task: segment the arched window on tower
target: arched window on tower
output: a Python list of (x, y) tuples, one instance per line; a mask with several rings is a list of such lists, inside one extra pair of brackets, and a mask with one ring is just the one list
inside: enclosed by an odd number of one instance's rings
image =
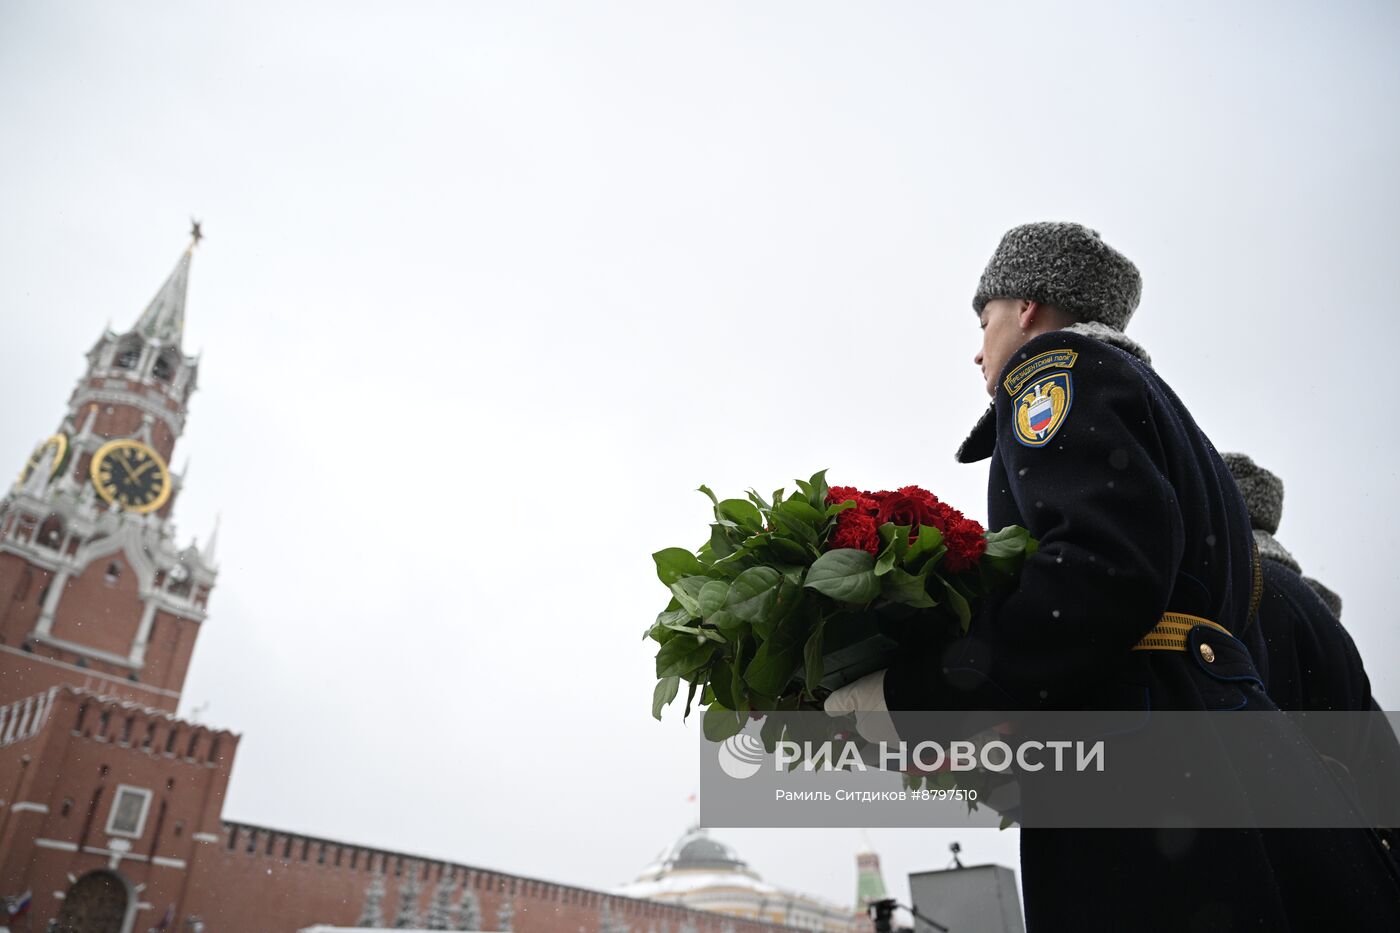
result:
[(37, 539), (37, 543), (47, 548), (57, 550), (61, 545), (64, 535), (64, 526), (62, 520), (56, 515), (50, 515), (40, 528)]
[(159, 354), (153, 368), (153, 376), (157, 379), (167, 383), (171, 381), (174, 375), (178, 361), (176, 351), (168, 348)]
[(121, 574), (122, 566), (119, 561), (112, 561), (108, 564), (104, 578), (105, 585), (112, 586), (116, 584)]
[(114, 358), (114, 366), (119, 369), (135, 369), (139, 362), (142, 348), (142, 343), (139, 337), (133, 335), (124, 339), (118, 348)]

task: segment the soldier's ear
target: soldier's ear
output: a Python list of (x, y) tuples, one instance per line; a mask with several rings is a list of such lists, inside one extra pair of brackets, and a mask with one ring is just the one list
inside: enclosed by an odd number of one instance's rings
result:
[(1019, 300), (1018, 313), (1018, 322), (1021, 330), (1027, 330), (1035, 324), (1039, 317), (1043, 306), (1037, 300)]

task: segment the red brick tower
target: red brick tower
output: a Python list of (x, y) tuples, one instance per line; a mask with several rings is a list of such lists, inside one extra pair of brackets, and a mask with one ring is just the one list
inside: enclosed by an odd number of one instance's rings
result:
[(168, 468), (195, 384), (197, 360), (182, 353), (181, 339), (192, 242), (161, 289), (128, 332), (105, 332), (87, 356), (87, 368), (55, 433), (40, 444), (0, 506), (0, 896), (9, 899), (0, 921), (14, 931), (42, 930), (49, 921), (68, 933), (130, 933), (156, 926), (173, 931), (174, 911), (191, 899), (191, 868), (199, 852), (216, 846), (226, 837), (219, 817), (239, 737), (173, 717), (215, 576), (212, 546), (177, 548), (171, 514), (183, 477)]
[(181, 345), (189, 265), (198, 233), (150, 304), (126, 333), (105, 332), (87, 355), (87, 370), (75, 388), (56, 432), (39, 445), (0, 507), (0, 705), (63, 683), (172, 712), (176, 707), (215, 576), (212, 537), (206, 546), (177, 548), (171, 514), (184, 478), (169, 468), (174, 447), (184, 427), (188, 400), (196, 385), (198, 358), (184, 355)]

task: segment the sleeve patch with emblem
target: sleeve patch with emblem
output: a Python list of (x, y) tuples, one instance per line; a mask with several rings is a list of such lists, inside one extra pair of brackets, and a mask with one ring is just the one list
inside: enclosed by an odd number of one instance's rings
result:
[(1026, 447), (1039, 447), (1048, 443), (1067, 418), (1073, 399), (1072, 379), (1070, 372), (1057, 372), (1033, 378), (1012, 401), (1013, 429), (1017, 441)]

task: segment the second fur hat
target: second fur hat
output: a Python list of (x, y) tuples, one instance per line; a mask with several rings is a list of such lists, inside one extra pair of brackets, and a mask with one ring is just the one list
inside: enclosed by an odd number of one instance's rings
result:
[(1222, 456), (1243, 496), (1253, 527), (1267, 532), (1271, 535), (1276, 534), (1281, 518), (1284, 491), (1281, 479), (1269, 470), (1259, 466), (1247, 454), (1226, 452)]

